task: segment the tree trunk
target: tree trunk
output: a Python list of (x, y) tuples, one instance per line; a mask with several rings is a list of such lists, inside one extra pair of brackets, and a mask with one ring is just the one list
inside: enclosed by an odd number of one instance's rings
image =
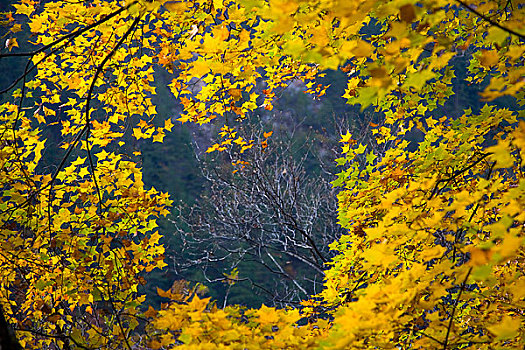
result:
[(0, 350), (22, 350), (22, 348), (17, 340), (16, 336), (13, 330), (6, 320), (4, 314), (2, 306), (0, 306)]

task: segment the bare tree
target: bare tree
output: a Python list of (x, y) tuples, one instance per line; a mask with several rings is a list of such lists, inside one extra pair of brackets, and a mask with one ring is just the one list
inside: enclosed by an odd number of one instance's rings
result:
[[(275, 134), (269, 147), (265, 147), (265, 137), (260, 126), (248, 128), (245, 138), (254, 140), (254, 147), (240, 155), (235, 147), (207, 159), (199, 157), (203, 175), (207, 182), (208, 189), (192, 207), (178, 206), (178, 216), (172, 221), (175, 225), (176, 243), (168, 250), (173, 252), (173, 263), (177, 273), (183, 277), (191, 270), (200, 269), (208, 283), (228, 282), (224, 303), (226, 305), (231, 283), (249, 283), (254, 291), (266, 294), (265, 303), (294, 304), (318, 291), (322, 282), (324, 265), (330, 258), (329, 244), (339, 237), (342, 231), (337, 222), (337, 203), (336, 194), (329, 182), (332, 178), (319, 167), (319, 146), (307, 132), (297, 138), (296, 132)], [(243, 274), (243, 267), (247, 264), (258, 265), (258, 274)], [(239, 276), (227, 273), (239, 267)], [(312, 170), (312, 164), (317, 165), (318, 171)]]

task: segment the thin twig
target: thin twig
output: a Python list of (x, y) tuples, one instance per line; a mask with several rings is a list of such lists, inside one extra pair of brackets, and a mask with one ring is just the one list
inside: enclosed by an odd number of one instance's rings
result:
[(121, 13), (137, 3), (138, 2), (132, 2), (126, 6), (119, 9), (111, 13), (105, 17), (100, 20), (89, 25), (83, 28), (68, 34), (36, 50), (31, 52), (13, 53), (0, 54), (0, 58), (5, 57), (31, 57), (52, 47), (56, 45), (65, 40), (76, 37), (93, 28), (107, 21)]
[(89, 145), (90, 125), (90, 105), (93, 95), (94, 88), (99, 75), (103, 70), (105, 65), (112, 57), (138, 24), (142, 16), (143, 15), (139, 15), (133, 22), (126, 32), (117, 43), (106, 57), (102, 61), (98, 66), (93, 78), (88, 92), (85, 110), (85, 119), (86, 137), (85, 135), (86, 148), (88, 155), (90, 166), (90, 170), (96, 189), (99, 200), (98, 206), (101, 212), (102, 198), (100, 190), (95, 174), (95, 169)]
[(456, 300), (453, 306), (452, 312), (450, 316), (449, 324), (448, 325), (446, 334), (445, 339), (443, 343), (443, 350), (446, 350), (448, 346), (448, 341), (453, 322), (455, 312), (459, 303), (459, 301), (461, 297), (461, 295), (465, 288), (467, 280), (472, 270), (472, 266), (468, 271), (462, 284)]
[(519, 33), (513, 30), (503, 26), (491, 19), (476, 10), (461, 0), (455, 0), (456, 2), (460, 4), (469, 11), (473, 13), (485, 21), (498, 28), (499, 28), (508, 33), (516, 36), (521, 39), (525, 39), (525, 35)]

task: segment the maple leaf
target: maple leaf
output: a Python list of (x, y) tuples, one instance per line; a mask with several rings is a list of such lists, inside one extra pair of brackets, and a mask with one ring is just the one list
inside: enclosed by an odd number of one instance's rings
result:
[(171, 120), (171, 118), (167, 119), (166, 119), (164, 123), (164, 129), (170, 131), (171, 133), (171, 129), (172, 129), (174, 125)]
[(483, 66), (488, 67), (490, 67), (496, 64), (499, 60), (499, 56), (496, 51), (492, 50), (483, 50), (481, 54), (480, 62)]
[(347, 143), (351, 142), (352, 138), (352, 134), (348, 131), (347, 132), (345, 135), (341, 135), (341, 139), (340, 142)]
[(522, 326), (521, 321), (517, 318), (510, 317), (508, 316), (504, 316), (500, 323), (489, 326), (488, 330), (495, 335), (496, 335), (497, 339), (502, 340), (515, 338), (518, 332), (518, 329)]
[(276, 324), (279, 320), (279, 316), (275, 311), (275, 309), (267, 307), (267, 306), (263, 304), (259, 310), (257, 310), (255, 314), (258, 316), (258, 320), (262, 325), (271, 324)]
[(5, 43), (5, 47), (10, 51), (11, 51), (13, 47), (19, 47), (18, 43), (16, 38), (8, 38)]
[(269, 138), (273, 133), (273, 131), (268, 131), (270, 132), (264, 132), (263, 135), (264, 138)]
[(158, 142), (162, 143), (164, 139), (165, 135), (163, 132), (157, 132), (153, 137), (153, 142)]

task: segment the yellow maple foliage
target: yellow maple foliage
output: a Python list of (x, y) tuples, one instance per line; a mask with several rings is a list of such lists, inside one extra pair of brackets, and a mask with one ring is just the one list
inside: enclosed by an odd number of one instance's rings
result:
[[(523, 166), (525, 131), (522, 108), (503, 108), (490, 102), (505, 96), (524, 106), (524, 7), (519, 2), (490, 0), (296, 1), (118, 1), (100, 0), (81, 2), (24, 0), (13, 6), (19, 22), (23, 17), (30, 31), (31, 48), (25, 53), (18, 45), (21, 26), (10, 16), (10, 36), (0, 57), (27, 57), (26, 75), (5, 91), (13, 93), (0, 107), (0, 304), (22, 347), (32, 349), (57, 348), (131, 349), (136, 346), (153, 348), (324, 349), (452, 348), (463, 349), (522, 348), (525, 341), (523, 280), (525, 209)], [(160, 142), (173, 127), (172, 118), (160, 121), (151, 99), (155, 92), (153, 71), (162, 66), (173, 74), (169, 88), (184, 108), (177, 121), (201, 124), (225, 119), (220, 142), (210, 146), (207, 153), (237, 147), (241, 153), (260, 146), (239, 137), (230, 119), (242, 120), (258, 109), (270, 111), (280, 91), (300, 80), (308, 92), (320, 98), (328, 87), (318, 83), (324, 69), (340, 69), (349, 77), (344, 98), (350, 103), (375, 110), (382, 122), (370, 126), (373, 137), (368, 143), (354, 141), (350, 132), (342, 135), (341, 170), (333, 184), (339, 189), (339, 221), (348, 233), (329, 246), (338, 253), (327, 265), (324, 289), (298, 309), (217, 307), (214, 302), (189, 289), (182, 292), (158, 292), (169, 300), (158, 310), (140, 311), (146, 297), (138, 292), (145, 272), (166, 266), (155, 219), (169, 212), (169, 195), (144, 187), (140, 166), (115, 150), (125, 135)], [(481, 88), (482, 108), (443, 115), (439, 108), (456, 94), (454, 58), (469, 56), (465, 82)], [(58, 113), (63, 141), (64, 157), (54, 168), (39, 167), (46, 144), (40, 129)], [(423, 139), (414, 146), (407, 141), (407, 131), (418, 129)], [(72, 162), (72, 154), (83, 155)]]

